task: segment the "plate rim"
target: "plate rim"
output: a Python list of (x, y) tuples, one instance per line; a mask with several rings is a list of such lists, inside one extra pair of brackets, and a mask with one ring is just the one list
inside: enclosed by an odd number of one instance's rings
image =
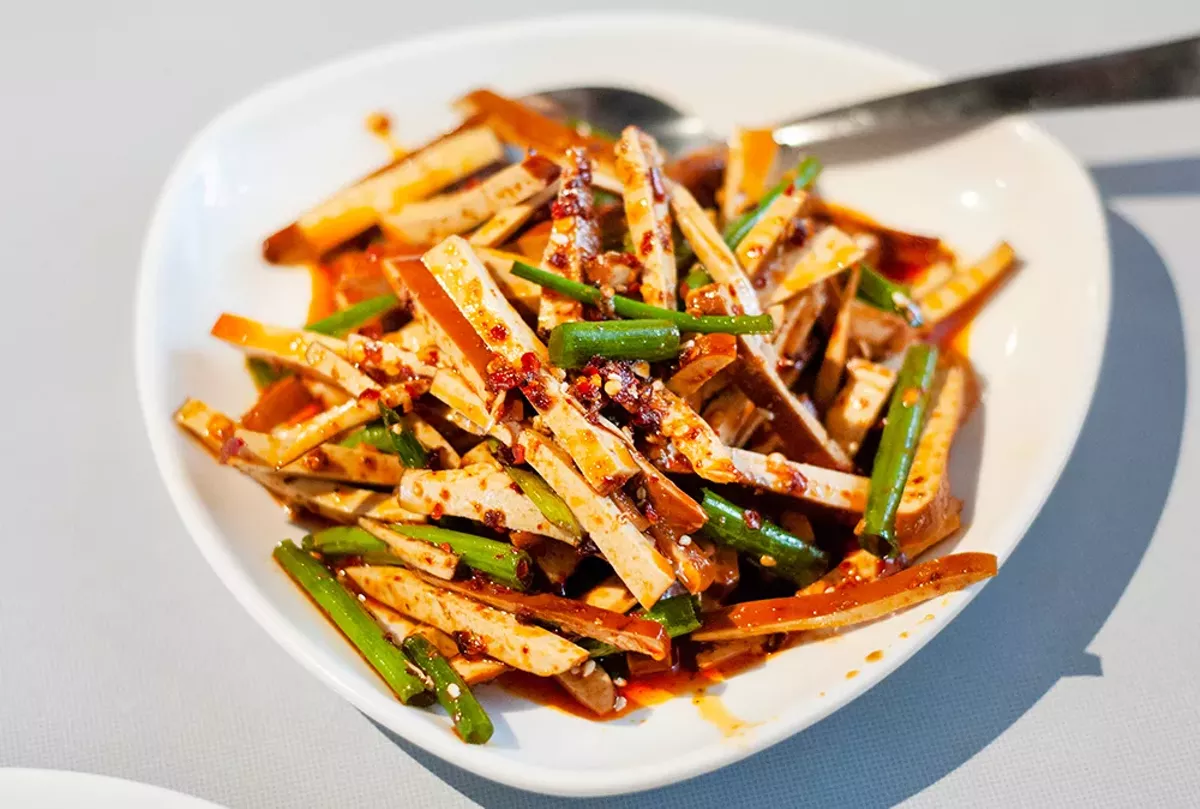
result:
[[(813, 726), (883, 681), (948, 625), (977, 596), (985, 582), (972, 586), (939, 613), (927, 635), (891, 657), (887, 671), (808, 713), (802, 722), (773, 721), (745, 745), (714, 745), (691, 753), (689, 757), (611, 770), (561, 770), (519, 760), (479, 755), (452, 735), (413, 722), (400, 727), (375, 709), (374, 700), (321, 661), (310, 643), (240, 570), (201, 500), (187, 482), (178, 453), (173, 449), (170, 407), (154, 391), (153, 353), (149, 338), (154, 328), (153, 302), (159, 287), (172, 201), (180, 193), (196, 160), (222, 132), (236, 127), (243, 118), (303, 95), (313, 83), (330, 81), (406, 53), (439, 49), (474, 39), (629, 22), (646, 25), (735, 28), (744, 33), (790, 38), (800, 44), (817, 44), (863, 60), (886, 64), (914, 83), (941, 80), (939, 73), (869, 45), (789, 25), (691, 12), (606, 11), (547, 15), (433, 31), (342, 56), (269, 82), (218, 113), (191, 137), (172, 165), (155, 202), (141, 252), (135, 288), (134, 360), (137, 396), (157, 469), (186, 531), (220, 581), (255, 621), (299, 663), (354, 707), (413, 744), (455, 766), (514, 788), (558, 796), (585, 797), (627, 794), (681, 782), (741, 761)], [(1098, 227), (1100, 270), (1096, 278), (1096, 330), (1090, 355), (1077, 360), (1088, 387), (1075, 401), (1072, 430), (1064, 430), (1058, 441), (1058, 464), (1046, 464), (1035, 484), (1040, 497), (1016, 531), (1016, 540), (998, 558), (1001, 566), (1024, 537), (1058, 481), (1074, 449), (1094, 397), (1106, 345), (1111, 312), (1111, 249), (1102, 199), (1088, 170), (1059, 140), (1022, 115), (1002, 119), (1076, 175), (1089, 194), (1089, 214)]]

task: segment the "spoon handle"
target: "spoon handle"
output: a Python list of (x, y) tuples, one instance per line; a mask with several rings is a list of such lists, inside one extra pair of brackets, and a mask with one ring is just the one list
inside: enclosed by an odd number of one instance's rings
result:
[(779, 145), (798, 147), (845, 137), (958, 123), (1020, 112), (1200, 96), (1200, 36), (1159, 45), (975, 77), (872, 100), (808, 116), (780, 125), (773, 134)]

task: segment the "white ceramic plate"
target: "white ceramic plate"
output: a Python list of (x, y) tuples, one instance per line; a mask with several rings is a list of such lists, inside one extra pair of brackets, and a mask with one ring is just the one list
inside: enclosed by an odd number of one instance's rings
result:
[[(270, 559), (272, 545), (297, 533), (256, 485), (213, 462), (176, 433), (169, 416), (187, 395), (199, 396), (230, 412), (241, 412), (254, 395), (239, 356), (207, 335), (218, 312), (232, 310), (272, 322), (301, 323), (308, 295), (307, 273), (265, 266), (258, 256), (261, 239), (332, 190), (377, 166), (387, 155), (362, 124), (370, 110), (389, 110), (404, 140), (414, 143), (453, 124), (448, 101), (483, 83), (517, 95), (547, 86), (610, 84), (641, 88), (695, 111), (719, 130), (929, 82), (929, 73), (879, 54), (805, 34), (728, 20), (679, 16), (612, 15), (523, 22), (442, 34), (364, 54), (276, 84), (223, 114), (193, 140), (165, 186), (147, 238), (137, 305), (137, 376), (145, 419), (163, 478), (191, 534), (216, 572), (257, 621), (304, 665), (364, 712), (412, 742), (477, 774), (525, 789), (567, 795), (622, 793), (678, 781), (730, 763), (808, 727), (874, 685), (935, 635), (976, 593), (968, 590), (823, 643), (795, 648), (718, 688), (725, 707), (749, 726), (728, 738), (685, 698), (611, 723), (592, 723), (482, 688), (498, 730), (489, 746), (471, 748), (457, 741), (443, 715), (402, 707)], [(828, 195), (903, 228), (939, 234), (971, 258), (1005, 237), (1027, 262), (974, 325), (971, 354), (986, 383), (986, 400), (955, 446), (953, 489), (967, 501), (968, 530), (938, 550), (985, 550), (1006, 558), (1044, 501), (1072, 448), (1093, 391), (1103, 346), (1109, 294), (1107, 239), (1100, 206), (1088, 176), (1062, 147), (1028, 122), (1013, 119), (913, 153), (830, 168), (820, 182)], [(880, 662), (863, 662), (874, 649), (884, 652)]]
[(67, 771), (24, 769), (0, 769), (0, 806), (24, 809), (78, 809), (83, 806), (92, 809), (221, 809), (215, 804), (159, 787), (110, 777)]

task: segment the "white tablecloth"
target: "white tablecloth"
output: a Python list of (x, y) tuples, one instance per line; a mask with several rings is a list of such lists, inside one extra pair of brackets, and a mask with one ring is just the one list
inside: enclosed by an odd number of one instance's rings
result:
[[(0, 334), (5, 370), (0, 415), (4, 572), (0, 586), (0, 765), (78, 769), (156, 783), (238, 808), (356, 806), (549, 806), (555, 804), (473, 777), (394, 740), (304, 672), (242, 612), (195, 551), (157, 478), (135, 401), (132, 370), (132, 289), (141, 238), (158, 188), (187, 138), (215, 113), (266, 82), (326, 59), (437, 28), (551, 11), (535, 1), (418, 3), (369, 0), (9, 3), (0, 26), (0, 192), (3, 238)], [(1172, 105), (1040, 117), (1090, 166), (1106, 200), (1114, 259), (1113, 316), (1099, 389), (1078, 446), (1048, 505), (1003, 572), (953, 625), (885, 683), (810, 731), (732, 768), (676, 787), (603, 803), (627, 807), (788, 806), (804, 802), (851, 806), (1194, 805), (1200, 798), (1200, 584), (1200, 540), (1191, 507), (1200, 483), (1200, 411), (1185, 406), (1200, 347), (1194, 314), (1200, 305), (1200, 100)], [(1200, 32), (1197, 0), (938, 2), (709, 2), (692, 6), (854, 38), (954, 74)]]

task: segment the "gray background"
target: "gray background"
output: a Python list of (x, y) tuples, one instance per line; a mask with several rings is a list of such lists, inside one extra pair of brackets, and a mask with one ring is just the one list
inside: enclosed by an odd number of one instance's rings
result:
[[(0, 477), (5, 565), (0, 592), (0, 764), (78, 769), (157, 783), (235, 807), (552, 805), (459, 771), (392, 739), (300, 669), (235, 604), (192, 546), (156, 475), (133, 393), (132, 291), (140, 240), (157, 190), (188, 136), (224, 107), (271, 80), (333, 57), (450, 25), (514, 18), (548, 10), (534, 1), (405, 3), (375, 0), (169, 3), (7, 3), (0, 33), (0, 230), (4, 241), (0, 328), (6, 370), (0, 400)], [(950, 628), (885, 683), (810, 731), (723, 772), (646, 795), (606, 801), (611, 806), (855, 805), (1195, 805), (1200, 798), (1200, 611), (1195, 607), (1200, 554), (1193, 509), (1200, 477), (1199, 414), (1185, 405), (1200, 346), (1193, 314), (1200, 305), (1200, 102), (1041, 118), (1089, 165), (1106, 199), (1114, 258), (1113, 318), (1098, 392), (1076, 451), (1049, 503), (1002, 573)], [(1147, 0), (1115, 6), (1094, 0), (908, 3), (741, 1), (692, 6), (812, 29), (872, 44), (952, 74), (1200, 31), (1200, 3)]]

